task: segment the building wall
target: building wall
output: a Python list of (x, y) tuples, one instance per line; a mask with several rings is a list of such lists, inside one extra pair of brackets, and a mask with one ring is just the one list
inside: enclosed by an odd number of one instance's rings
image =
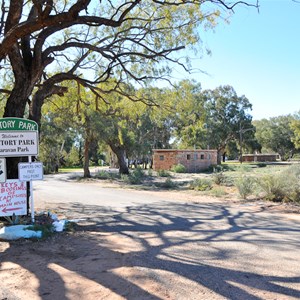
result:
[(153, 168), (155, 171), (162, 170), (170, 170), (174, 165), (181, 164), (185, 166), (188, 172), (197, 172), (202, 171), (208, 169), (212, 165), (217, 165), (217, 150), (190, 150), (158, 149), (154, 149), (153, 152)]
[(277, 154), (246, 154), (242, 156), (244, 162), (275, 162), (277, 158)]

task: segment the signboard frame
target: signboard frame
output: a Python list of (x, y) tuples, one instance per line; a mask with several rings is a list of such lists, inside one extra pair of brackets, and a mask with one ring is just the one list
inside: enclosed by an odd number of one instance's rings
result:
[(6, 163), (6, 158), (2, 157), (0, 157), (0, 183), (2, 183), (6, 182), (7, 178)]
[[(39, 152), (38, 129), (38, 125), (35, 121), (21, 118), (9, 117), (5, 118), (0, 118), (0, 158), (9, 156), (12, 157), (17, 157), (28, 156), (28, 162), (32, 164), (32, 156), (37, 156)], [(33, 191), (32, 180), (29, 181), (30, 189), (30, 205), (32, 222), (34, 223), (34, 208)], [(20, 209), (18, 207), (14, 208), (14, 207), (9, 208), (5, 209), (1, 212), (9, 212)], [(27, 214), (27, 192), (26, 195), (26, 210), (23, 214)], [(12, 179), (17, 181), (22, 184), (26, 183), (17, 179)], [(6, 180), (6, 183), (0, 183), (0, 187), (4, 185), (10, 180)]]
[(22, 182), (17, 179), (9, 179), (4, 183), (0, 183), (0, 216), (12, 216), (13, 214), (18, 215), (26, 215), (27, 211), (27, 200), (26, 183)]
[(38, 132), (34, 131), (27, 131), (29, 132), (23, 131), (0, 131), (0, 138), (1, 136), (0, 145), (0, 156), (11, 157), (19, 157), (32, 155), (33, 156), (37, 156), (39, 151), (38, 146)]
[(18, 176), (20, 181), (28, 181), (43, 180), (43, 163), (41, 162), (30, 162), (26, 163), (22, 162), (18, 164)]

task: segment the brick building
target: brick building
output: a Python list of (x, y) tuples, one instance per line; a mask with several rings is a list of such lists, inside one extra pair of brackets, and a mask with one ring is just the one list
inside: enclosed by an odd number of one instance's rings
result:
[(277, 154), (243, 154), (242, 157), (243, 162), (275, 162), (277, 160), (278, 156)]
[(217, 165), (217, 150), (185, 150), (163, 149), (153, 149), (153, 170), (157, 171), (160, 170), (169, 170), (175, 165), (181, 164), (185, 166), (187, 172), (197, 172), (206, 170), (212, 165)]

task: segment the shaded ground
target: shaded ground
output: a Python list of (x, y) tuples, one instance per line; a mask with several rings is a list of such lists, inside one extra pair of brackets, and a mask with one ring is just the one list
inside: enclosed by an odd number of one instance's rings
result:
[(291, 208), (294, 213), (298, 208), (255, 201), (250, 202), (230, 201), (218, 198), (199, 197), (195, 194), (179, 192), (156, 192), (157, 197), (165, 200), (147, 204), (114, 208), (95, 204), (71, 203), (55, 203), (55, 209), (60, 215), (70, 219), (74, 218), (81, 219), (74, 232), (56, 234), (52, 237), (42, 241), (33, 241), (23, 240), (0, 243), (0, 299), (144, 299), (300, 299), (300, 215), (286, 212)]

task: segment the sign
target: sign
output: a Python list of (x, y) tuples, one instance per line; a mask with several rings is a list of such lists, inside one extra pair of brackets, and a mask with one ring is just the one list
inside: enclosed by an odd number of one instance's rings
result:
[(26, 186), (26, 182), (22, 182), (16, 179), (9, 179), (4, 183), (0, 183), (0, 216), (12, 216), (13, 214), (18, 215), (27, 215)]
[(0, 156), (12, 156), (16, 157), (21, 156), (38, 155), (38, 132), (17, 132), (4, 133), (3, 130), (0, 134)]
[(0, 158), (0, 183), (2, 183), (6, 181), (6, 176), (7, 178), (6, 172), (7, 174), (6, 169), (6, 159), (4, 158)]
[(20, 118), (3, 118), (1, 119), (0, 120), (0, 131), (38, 131), (38, 127), (37, 123), (31, 120), (24, 119)]
[(22, 181), (42, 180), (43, 180), (43, 164), (40, 162), (30, 162), (28, 163), (20, 163), (18, 164), (19, 180)]

